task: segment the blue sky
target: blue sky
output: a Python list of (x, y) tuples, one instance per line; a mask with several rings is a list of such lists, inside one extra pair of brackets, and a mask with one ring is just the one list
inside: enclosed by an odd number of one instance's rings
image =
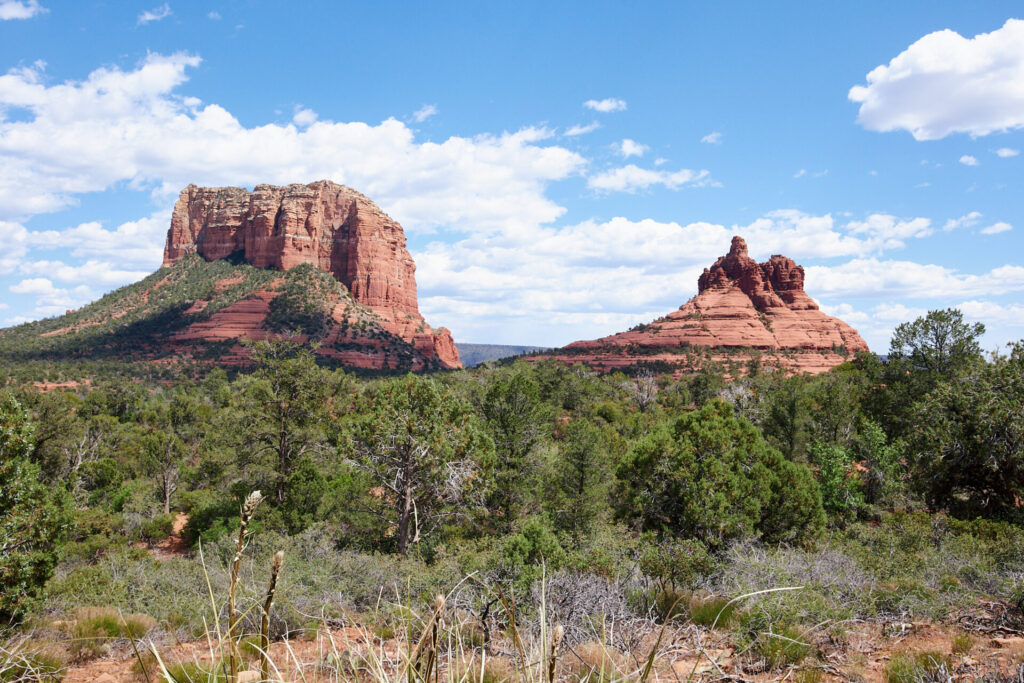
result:
[(331, 179), (365, 192), (404, 225), (416, 263), (421, 309), (431, 324), (449, 326), (457, 341), (554, 345), (615, 332), (671, 311), (696, 293), (696, 277), (741, 233), (756, 259), (783, 252), (807, 268), (806, 289), (828, 311), (852, 323), (876, 351), (884, 352), (893, 326), (933, 308), (955, 306), (988, 326), (987, 348), (1024, 338), (1024, 187), (1024, 13), (1019, 2), (791, 3), (553, 3), (127, 2), (0, 0), (0, 307), (0, 326), (62, 313), (157, 269), (173, 200), (186, 184), (246, 186)]

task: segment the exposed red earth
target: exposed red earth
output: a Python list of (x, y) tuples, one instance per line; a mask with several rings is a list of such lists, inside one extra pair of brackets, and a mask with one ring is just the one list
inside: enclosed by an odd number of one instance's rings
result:
[(788, 372), (821, 373), (845, 361), (856, 351), (868, 350), (868, 346), (854, 329), (841, 320), (824, 314), (804, 290), (804, 269), (789, 258), (777, 254), (760, 264), (749, 257), (746, 242), (735, 235), (728, 254), (720, 258), (699, 277), (697, 295), (677, 310), (646, 325), (641, 325), (628, 331), (592, 340), (575, 342), (560, 350), (531, 359), (552, 358), (570, 363), (580, 362), (601, 370), (614, 370), (651, 362), (666, 363), (680, 371), (693, 370), (698, 360), (736, 361), (759, 357), (763, 364)]

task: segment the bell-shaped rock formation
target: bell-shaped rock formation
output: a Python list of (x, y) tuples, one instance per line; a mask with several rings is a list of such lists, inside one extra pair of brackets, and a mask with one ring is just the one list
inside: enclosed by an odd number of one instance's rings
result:
[(721, 257), (698, 278), (698, 295), (677, 310), (649, 324), (639, 326), (629, 331), (594, 340), (575, 342), (550, 356), (569, 362), (583, 362), (607, 370), (651, 363), (680, 371), (691, 370), (708, 358), (723, 362), (745, 361), (755, 357), (784, 371), (823, 372), (843, 362), (853, 353), (868, 349), (867, 345), (854, 329), (841, 320), (824, 314), (804, 290), (804, 269), (786, 256), (774, 255), (766, 262), (758, 263), (749, 257), (746, 243), (740, 236), (734, 236), (729, 253)]

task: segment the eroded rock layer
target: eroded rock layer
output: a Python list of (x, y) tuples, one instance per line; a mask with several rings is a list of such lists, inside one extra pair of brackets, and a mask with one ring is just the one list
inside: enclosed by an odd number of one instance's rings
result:
[[(414, 261), (406, 248), (404, 229), (370, 200), (353, 189), (324, 180), (305, 185), (296, 184), (285, 186), (257, 185), (252, 192), (234, 187), (206, 188), (190, 185), (182, 191), (175, 205), (165, 247), (163, 266), (170, 266), (194, 252), (208, 261), (227, 259), (248, 263), (258, 268), (286, 270), (306, 263), (330, 273), (347, 288), (356, 302), (370, 309), (383, 329), (407, 342), (427, 358), (436, 357), (443, 367), (461, 367), (457, 350), (447, 329), (431, 330), (418, 311)], [(214, 339), (224, 335), (212, 328), (203, 331)], [(249, 316), (256, 313), (258, 301), (239, 302), (254, 309)]]
[(737, 235), (732, 241), (729, 253), (719, 259), (699, 277), (697, 295), (677, 310), (646, 325), (641, 325), (629, 331), (593, 340), (575, 342), (550, 356), (568, 362), (582, 362), (600, 369), (619, 369), (644, 363), (657, 363), (685, 371), (706, 360), (743, 361), (755, 356), (788, 372), (823, 372), (845, 361), (856, 351), (868, 350), (868, 346), (854, 329), (841, 320), (824, 314), (804, 290), (804, 269), (786, 256), (774, 255), (765, 263), (758, 263), (749, 257), (746, 242)]

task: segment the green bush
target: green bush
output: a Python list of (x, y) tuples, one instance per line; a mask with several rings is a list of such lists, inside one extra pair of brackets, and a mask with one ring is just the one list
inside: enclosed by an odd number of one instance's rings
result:
[(654, 534), (645, 534), (643, 538), (643, 550), (639, 560), (640, 568), (646, 575), (672, 585), (693, 589), (701, 579), (713, 573), (717, 567), (717, 563), (704, 544), (695, 539), (659, 541)]
[(173, 532), (173, 527), (175, 519), (174, 514), (162, 514), (144, 521), (141, 525), (139, 531), (140, 537), (145, 541), (151, 544), (159, 542), (169, 537)]
[(0, 554), (0, 623), (16, 621), (31, 607), (54, 570), (57, 560), (57, 551), (70, 529), (72, 509), (69, 498), (61, 487), (48, 486), (41, 481), (39, 467), (29, 459), (34, 439), (34, 430), (27, 413), (17, 401), (8, 396), (0, 395), (0, 536), (3, 540), (4, 552)]
[(804, 542), (819, 534), (825, 521), (818, 486), (805, 466), (785, 460), (778, 452), (768, 446), (756, 428), (747, 421), (734, 415), (731, 405), (715, 398), (696, 411), (683, 415), (670, 425), (658, 427), (636, 445), (617, 469), (622, 488), (621, 515), (637, 518), (645, 530), (673, 532), (684, 538), (697, 538), (712, 548), (720, 548), (731, 539), (760, 535), (770, 541)]

